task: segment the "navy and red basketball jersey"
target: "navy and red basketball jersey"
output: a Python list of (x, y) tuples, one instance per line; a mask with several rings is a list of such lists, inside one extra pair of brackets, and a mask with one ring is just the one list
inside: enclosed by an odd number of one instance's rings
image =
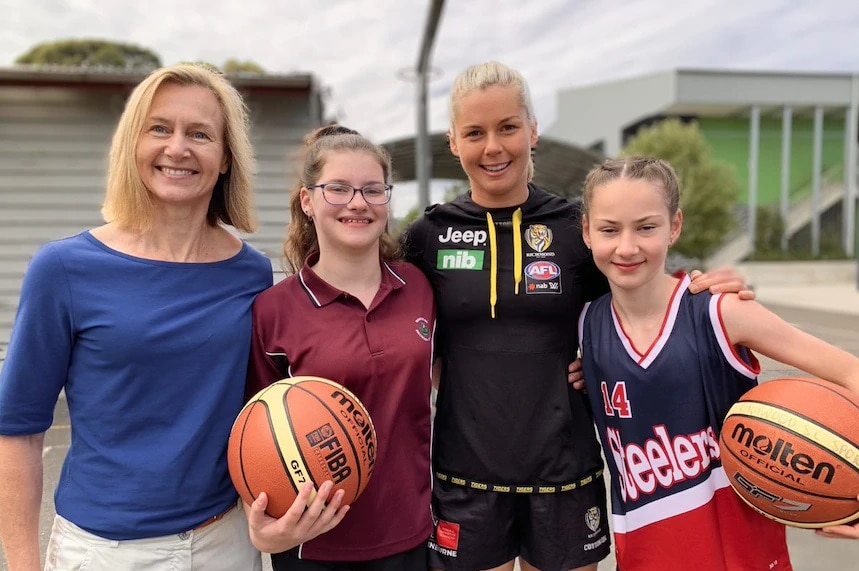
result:
[(689, 277), (685, 275), (678, 283), (665, 314), (661, 332), (648, 348), (634, 348), (613, 308), (610, 293), (585, 306), (579, 321), (584, 377), (611, 477), (612, 513), (618, 568), (622, 571), (712, 571), (791, 570), (783, 526), (756, 513), (741, 500), (730, 487), (721, 465), (718, 438), (725, 413), (741, 394), (755, 385), (760, 366), (751, 351), (731, 344), (720, 321), (721, 295), (688, 293)]

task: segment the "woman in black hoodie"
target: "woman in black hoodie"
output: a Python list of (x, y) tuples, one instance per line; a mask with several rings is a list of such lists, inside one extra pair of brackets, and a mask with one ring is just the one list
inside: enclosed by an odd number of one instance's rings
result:
[[(418, 265), (429, 277), (437, 298), (436, 356), (441, 362), (433, 447), (433, 508), (436, 530), (430, 541), (430, 567), (452, 571), (511, 570), (518, 556), (523, 571), (593, 571), (610, 550), (602, 460), (586, 396), (568, 384), (568, 364), (575, 360), (578, 343), (575, 323), (584, 303), (608, 291), (607, 282), (594, 265), (580, 233), (581, 206), (529, 183), (534, 169), (530, 154), (537, 141), (537, 125), (526, 83), (519, 73), (495, 61), (469, 67), (455, 79), (451, 96), (450, 150), (460, 159), (471, 190), (449, 203), (432, 206), (405, 231), (402, 241), (406, 259)], [(731, 272), (695, 282), (706, 287), (712, 280), (733, 291), (739, 290), (737, 277)]]

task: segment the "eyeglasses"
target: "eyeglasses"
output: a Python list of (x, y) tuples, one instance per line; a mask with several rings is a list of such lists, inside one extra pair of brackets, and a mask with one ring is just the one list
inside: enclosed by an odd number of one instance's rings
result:
[(348, 184), (342, 183), (324, 183), (308, 187), (312, 189), (319, 188), (322, 190), (323, 197), (325, 201), (332, 205), (346, 205), (350, 203), (356, 192), (360, 192), (366, 203), (373, 205), (383, 205), (389, 203), (391, 196), (393, 185), (377, 183), (369, 184), (361, 188), (356, 188)]

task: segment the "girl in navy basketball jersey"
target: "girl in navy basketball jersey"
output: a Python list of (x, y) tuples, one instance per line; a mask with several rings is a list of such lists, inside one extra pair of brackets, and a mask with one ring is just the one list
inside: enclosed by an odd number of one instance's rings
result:
[[(642, 156), (610, 160), (592, 170), (586, 179), (583, 200), (583, 236), (595, 262), (608, 279), (612, 292), (586, 305), (579, 320), (584, 376), (612, 479), (612, 510), (618, 566), (621, 571), (700, 571), (791, 570), (783, 526), (754, 512), (731, 490), (721, 465), (718, 438), (722, 420), (731, 404), (755, 384), (760, 369), (753, 350), (859, 393), (859, 359), (795, 328), (754, 301), (740, 301), (735, 294), (688, 294), (689, 276), (667, 274), (664, 267), (669, 248), (679, 237), (682, 225), (677, 178), (669, 163)], [(823, 535), (849, 537), (859, 536), (859, 525), (826, 528)], [(689, 443), (678, 453), (677, 443)]]
[(360, 398), (374, 421), (378, 444), (374, 474), (360, 498), (350, 506), (342, 506), (342, 491), (333, 492), (331, 482), (324, 482), (314, 503), (305, 510), (309, 489), (303, 490), (289, 511), (278, 521), (265, 515), (266, 499), (263, 493), (248, 509), (251, 539), (260, 550), (272, 553), (274, 571), (427, 571), (427, 541), (431, 533), (430, 490), (431, 359), (435, 309), (431, 288), (425, 276), (413, 265), (398, 261), (396, 241), (387, 233), (392, 170), (388, 153), (356, 132), (339, 126), (328, 126), (309, 134), (299, 183), (290, 197), (291, 219), (284, 251), (292, 275), (258, 296), (252, 308), (253, 328), (247, 392), (249, 396), (280, 378), (302, 375), (322, 376), (345, 385)]

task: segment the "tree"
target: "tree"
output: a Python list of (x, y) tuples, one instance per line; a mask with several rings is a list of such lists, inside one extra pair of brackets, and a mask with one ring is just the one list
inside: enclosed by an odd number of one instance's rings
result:
[(456, 197), (469, 191), (470, 189), (470, 185), (468, 180), (462, 180), (453, 184), (446, 189), (443, 198), (443, 202), (448, 202), (453, 201)]
[(720, 246), (736, 224), (734, 211), (739, 191), (739, 185), (732, 168), (727, 164), (716, 161), (696, 123), (685, 124), (675, 119), (668, 119), (652, 126), (641, 129), (622, 151), (622, 155), (645, 155), (658, 157), (671, 163), (677, 173), (681, 187), (681, 207), (684, 219), (681, 237), (675, 247), (676, 252), (700, 262)]
[(422, 211), (417, 207), (412, 207), (406, 214), (403, 218), (399, 220), (396, 227), (393, 231), (393, 234), (398, 237), (404, 230), (422, 214)]
[(19, 64), (51, 65), (93, 67), (106, 67), (121, 68), (127, 70), (150, 70), (161, 66), (161, 62), (158, 56), (151, 51), (134, 45), (95, 39), (71, 39), (40, 43), (14, 61)]
[(196, 66), (201, 67), (207, 70), (216, 74), (221, 74), (223, 73), (218, 66), (205, 61), (200, 60), (192, 61), (181, 61), (180, 64), (187, 64)]
[(256, 63), (251, 61), (241, 61), (232, 57), (226, 61), (222, 67), (224, 73), (229, 74), (250, 73), (262, 75), (266, 73), (263, 67)]
[[(459, 181), (447, 187), (441, 202), (449, 202), (453, 200), (461, 194), (467, 192), (470, 188), (468, 181)], [(399, 236), (411, 222), (415, 221), (424, 211), (416, 206), (411, 208), (399, 222), (394, 230), (394, 234)]]

